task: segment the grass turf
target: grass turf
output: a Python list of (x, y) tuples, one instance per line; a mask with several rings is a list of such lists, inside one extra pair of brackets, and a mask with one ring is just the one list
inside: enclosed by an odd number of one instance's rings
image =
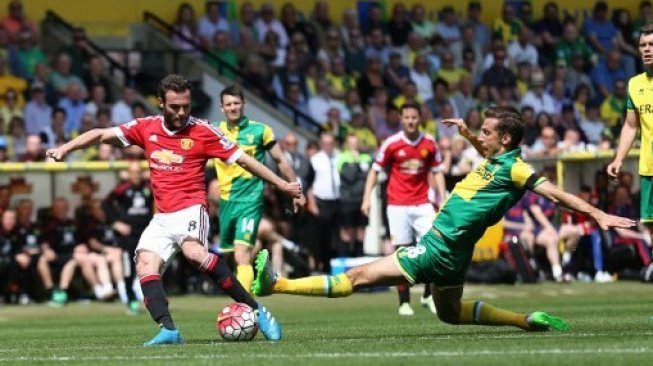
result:
[(451, 326), (439, 321), (425, 309), (419, 308), (418, 295), (414, 291), (412, 302), (416, 311), (414, 317), (399, 317), (396, 313), (396, 295), (393, 291), (369, 294), (358, 294), (346, 299), (303, 298), (279, 295), (263, 299), (284, 327), (284, 339), (278, 343), (267, 343), (259, 333), (253, 342), (238, 343), (219, 340), (215, 332), (214, 323), (218, 310), (231, 301), (226, 297), (207, 297), (195, 296), (171, 298), (172, 313), (186, 341), (185, 345), (143, 349), (141, 344), (157, 332), (147, 313), (134, 317), (127, 316), (120, 304), (88, 304), (74, 303), (62, 309), (53, 309), (44, 305), (0, 307), (0, 364), (141, 365), (179, 364), (188, 365), (331, 365), (339, 363), (345, 365), (373, 364), (378, 365), (560, 365), (646, 365), (653, 355), (650, 337), (653, 333), (653, 286), (636, 283), (596, 284), (576, 283), (571, 285), (467, 286), (465, 294), (466, 299), (478, 299), (507, 308), (524, 312), (543, 310), (567, 319), (573, 329), (566, 333), (527, 333), (511, 327)]

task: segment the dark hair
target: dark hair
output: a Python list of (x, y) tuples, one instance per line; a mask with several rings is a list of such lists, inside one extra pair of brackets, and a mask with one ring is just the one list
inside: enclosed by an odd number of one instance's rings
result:
[(403, 114), (403, 111), (407, 109), (415, 109), (418, 113), (418, 115), (421, 119), (421, 110), (418, 104), (414, 103), (404, 103), (400, 108), (400, 114)]
[(523, 138), (525, 126), (520, 114), (514, 107), (494, 107), (486, 109), (484, 114), (485, 118), (494, 118), (498, 120), (497, 129), (498, 133), (501, 135), (507, 134), (511, 136), (511, 140), (510, 149), (514, 149), (520, 145)]
[(60, 107), (55, 107), (52, 112), (52, 116), (53, 118), (56, 114), (61, 113), (65, 116), (67, 116), (67, 114), (66, 110)]
[(648, 35), (653, 33), (653, 24), (644, 24), (640, 29), (640, 37), (644, 35)]
[(165, 101), (165, 96), (168, 91), (173, 91), (179, 93), (183, 92), (187, 90), (192, 90), (192, 84), (184, 77), (180, 75), (176, 74), (169, 74), (161, 80), (158, 86), (157, 95), (164, 103)]
[(231, 85), (226, 87), (221, 91), (220, 96), (220, 101), (222, 102), (223, 97), (226, 95), (235, 96), (239, 97), (243, 102), (244, 100), (244, 94), (243, 90), (241, 86), (237, 84), (233, 84)]

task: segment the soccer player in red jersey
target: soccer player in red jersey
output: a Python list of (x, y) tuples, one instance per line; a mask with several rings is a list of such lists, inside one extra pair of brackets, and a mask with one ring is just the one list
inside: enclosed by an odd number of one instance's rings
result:
[(229, 163), (237, 163), (251, 173), (260, 177), (293, 198), (298, 198), (302, 192), (299, 183), (290, 183), (280, 178), (225, 137), (222, 131), (190, 115), (191, 101), (191, 84), (181, 75), (169, 75), (161, 80), (158, 89), (159, 106), (164, 115), (140, 118), (117, 127), (91, 130), (61, 146), (47, 151), (47, 156), (55, 160), (61, 160), (71, 151), (100, 143), (120, 143), (124, 146), (135, 145), (144, 148), (150, 168), (153, 195), (158, 212), (143, 233), (136, 249), (136, 272), (139, 277), (144, 297), (144, 302), (154, 321), (161, 325), (160, 332), (143, 346), (184, 343), (172, 319), (161, 279), (161, 275), (179, 250), (195, 266), (211, 278), (236, 301), (247, 304), (257, 311), (260, 329), (268, 340), (280, 340), (281, 328), (267, 309), (255, 301), (240, 284), (226, 264), (207, 250), (207, 235), (209, 231), (209, 218), (207, 212), (207, 200), (204, 183), (204, 169), (208, 159), (219, 158)]
[[(441, 158), (435, 139), (431, 136), (419, 131), (421, 112), (418, 105), (406, 103), (400, 108), (402, 130), (386, 139), (377, 153), (373, 167), (368, 174), (361, 209), (365, 215), (369, 215), (371, 190), (377, 183), (379, 172), (385, 169), (389, 174), (387, 189), (388, 201), (387, 212), (390, 234), (393, 246), (407, 246), (418, 242), (430, 228), (435, 212), (429, 198), (429, 192), (433, 186), (442, 200), (445, 195), (445, 183), (443, 174), (440, 170)], [(399, 285), (399, 315), (413, 315), (414, 312), (410, 306), (409, 285)], [(427, 284), (421, 302), (435, 312), (435, 305), (432, 299), (429, 286)]]

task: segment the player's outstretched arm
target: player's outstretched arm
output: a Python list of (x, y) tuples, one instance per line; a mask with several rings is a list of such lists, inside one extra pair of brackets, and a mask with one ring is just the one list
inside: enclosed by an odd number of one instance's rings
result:
[(620, 172), (623, 161), (627, 155), (637, 137), (637, 134), (640, 124), (639, 118), (636, 112), (632, 110), (628, 110), (626, 116), (620, 135), (615, 158), (612, 163), (607, 166), (607, 174), (613, 178), (617, 178)]
[(298, 198), (302, 195), (301, 185), (297, 182), (288, 182), (279, 177), (268, 168), (247, 154), (242, 154), (236, 161), (242, 168), (257, 176), (293, 198)]
[(463, 119), (445, 119), (441, 121), (444, 125), (448, 126), (457, 125), (460, 135), (462, 136), (470, 142), (481, 156), (485, 157), (485, 153), (482, 147), (480, 142), (478, 141), (477, 136), (468, 129), (466, 124)]
[(370, 207), (371, 203), (370, 198), (372, 190), (377, 183), (378, 177), (378, 172), (373, 168), (369, 170), (364, 189), (363, 200), (361, 206), (361, 210), (364, 215), (369, 216)]
[(46, 156), (56, 161), (60, 161), (69, 153), (75, 150), (89, 147), (101, 143), (107, 143), (114, 144), (119, 141), (117, 136), (113, 128), (104, 128), (102, 129), (93, 129), (82, 134), (70, 141), (54, 149), (48, 149), (46, 152)]
[(630, 219), (608, 214), (591, 205), (583, 200), (575, 196), (561, 190), (549, 182), (545, 181), (534, 188), (534, 192), (549, 199), (558, 204), (566, 208), (579, 212), (587, 214), (595, 220), (604, 231), (611, 227), (622, 228), (627, 228), (635, 226), (636, 222)]

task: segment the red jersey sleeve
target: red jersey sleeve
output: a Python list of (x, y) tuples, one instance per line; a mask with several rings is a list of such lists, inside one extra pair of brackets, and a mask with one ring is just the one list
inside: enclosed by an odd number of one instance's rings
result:
[(208, 137), (205, 142), (205, 152), (209, 158), (218, 158), (224, 161), (228, 164), (232, 164), (243, 155), (243, 151), (232, 141), (226, 136), (222, 130), (207, 123), (201, 123), (209, 133), (207, 135)]
[(432, 172), (437, 172), (441, 171), (443, 167), (441, 166), (443, 158), (442, 157), (436, 142), (434, 141), (433, 140), (434, 150), (434, 154), (433, 159), (431, 162), (430, 167)]
[(132, 145), (135, 145), (143, 147), (144, 146), (143, 139), (143, 129), (147, 121), (140, 119), (136, 119), (129, 122), (123, 124), (119, 126), (113, 128), (116, 135), (123, 145), (125, 147)]
[(375, 160), (373, 165), (373, 169), (377, 171), (381, 171), (390, 165), (390, 161), (392, 157), (391, 144), (390, 139), (386, 139), (386, 141), (382, 145), (376, 155)]

